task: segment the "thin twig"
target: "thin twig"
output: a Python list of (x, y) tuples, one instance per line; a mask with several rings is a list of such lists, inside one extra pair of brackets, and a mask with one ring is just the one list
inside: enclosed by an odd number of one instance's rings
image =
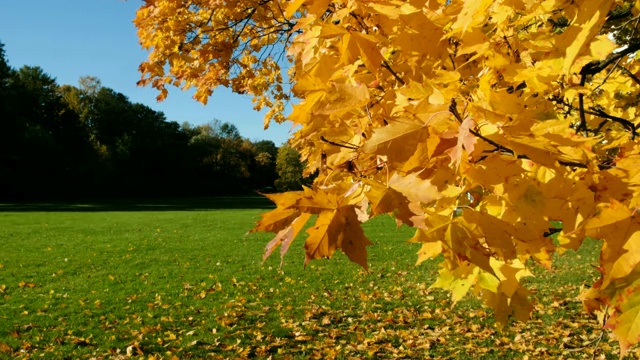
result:
[(592, 90), (594, 92), (604, 85), (612, 73), (614, 72), (615, 68), (619, 66), (619, 62), (620, 62), (622, 58), (618, 58), (620, 59), (617, 59), (614, 65), (607, 74), (600, 84)]
[(605, 332), (604, 330), (601, 330), (600, 336), (598, 338), (593, 351), (593, 355), (592, 359), (595, 360), (596, 358), (596, 352), (603, 337)]
[(620, 124), (626, 128), (631, 131), (632, 141), (637, 136), (636, 127), (634, 123), (626, 119), (618, 117), (608, 114), (603, 111), (599, 109), (592, 110), (585, 110), (585, 113), (600, 117), (606, 119), (608, 119)]
[[(470, 133), (495, 147), (495, 150), (511, 155), (515, 155), (514, 151), (497, 143), (494, 141), (485, 137), (477, 131), (473, 129), (469, 129)], [(455, 99), (451, 99), (451, 103), (449, 107), (449, 112), (457, 119), (459, 123), (463, 122), (462, 116), (460, 114), (457, 109), (457, 105)]]
[(392, 69), (389, 63), (385, 60), (384, 59), (382, 66), (382, 67), (386, 69), (393, 75), (395, 79), (403, 85), (405, 85), (406, 84), (404, 80)]
[[(521, 154), (516, 155), (515, 151), (490, 139), (487, 138), (475, 130), (469, 129), (470, 133), (484, 141), (495, 147), (495, 149), (489, 152), (495, 152), (499, 151), (504, 154), (514, 156), (519, 159), (531, 160), (527, 155)], [(557, 163), (563, 166), (571, 167), (576, 168), (588, 168), (587, 164), (585, 164), (578, 162), (565, 161), (556, 159)], [(455, 99), (452, 99), (449, 108), (449, 112), (454, 115), (458, 122), (462, 123), (463, 119), (457, 109), (457, 105)], [(484, 160), (486, 157), (482, 156), (478, 161)]]
[[(587, 126), (585, 113), (584, 106), (584, 95), (581, 91), (578, 96), (579, 96), (579, 112), (580, 122), (576, 130), (577, 134), (581, 131), (587, 132)], [(582, 88), (585, 84), (587, 75), (581, 71), (581, 78), (580, 85)]]
[(323, 136), (320, 136), (320, 140), (326, 143), (339, 147), (346, 148), (352, 150), (356, 150), (360, 147), (353, 144), (346, 142), (340, 141), (340, 143), (332, 141), (327, 139)]
[(616, 64), (616, 67), (620, 69), (623, 73), (630, 77), (636, 84), (640, 85), (640, 78), (639, 78), (634, 74), (626, 68), (618, 64)]
[[(640, 50), (640, 42), (636, 42), (638, 43), (631, 44), (626, 48), (619, 52), (610, 54), (605, 60), (597, 61), (599, 60), (592, 61), (583, 66), (580, 71), (580, 75), (586, 76), (590, 75), (594, 75), (600, 72), (613, 63), (627, 55)], [(581, 81), (581, 86), (585, 86), (582, 83), (582, 78)]]
[[(602, 339), (604, 335), (604, 330), (601, 330), (601, 333), (596, 344), (594, 348), (593, 355), (592, 359), (595, 359), (596, 355), (596, 352)], [(608, 317), (607, 315), (609, 306), (608, 303), (605, 307), (603, 314), (602, 324), (603, 328), (605, 326), (608, 319)]]

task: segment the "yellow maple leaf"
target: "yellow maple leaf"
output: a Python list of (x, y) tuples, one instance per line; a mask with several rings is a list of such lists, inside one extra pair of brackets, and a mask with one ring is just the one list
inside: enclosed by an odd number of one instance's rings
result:
[(266, 245), (263, 257), (263, 261), (267, 259), (279, 245), (281, 248), (281, 267), (283, 264), (284, 256), (285, 256), (291, 244), (296, 237), (310, 218), (311, 214), (307, 213), (303, 213), (292, 221), (290, 223), (291, 225), (279, 231), (273, 239)]
[(353, 33), (351, 35), (356, 44), (360, 52), (361, 58), (364, 63), (372, 72), (376, 73), (381, 67), (385, 60), (380, 51), (376, 45), (377, 42), (376, 39), (371, 36), (364, 34)]
[(423, 124), (408, 120), (399, 120), (393, 127), (387, 126), (375, 130), (370, 139), (368, 139), (360, 149), (364, 152), (375, 154), (385, 154), (393, 162), (397, 161), (400, 162), (406, 161), (412, 154), (402, 150), (407, 147), (414, 148), (427, 139), (429, 133), (427, 128)]
[(391, 213), (402, 223), (413, 225), (412, 217), (415, 215), (409, 208), (407, 199), (402, 193), (390, 187), (387, 187), (379, 183), (371, 181), (365, 181), (370, 187), (366, 194), (367, 199), (371, 205), (371, 209), (370, 214), (372, 217), (380, 214)]
[(284, 13), (285, 17), (290, 18), (295, 14), (305, 1), (306, 0), (293, 0), (288, 4)]
[(366, 259), (366, 246), (373, 245), (365, 236), (358, 219), (354, 206), (347, 206), (332, 210), (324, 211), (319, 214), (315, 225), (307, 230), (309, 236), (305, 243), (306, 256), (305, 265), (312, 259), (330, 258), (338, 247), (352, 260), (368, 270), (368, 265)]
[(264, 194), (276, 204), (277, 208), (262, 215), (261, 219), (257, 224), (250, 232), (261, 231), (267, 231), (276, 233), (289, 226), (290, 223), (300, 216), (300, 211), (294, 207), (300, 201), (299, 197), (303, 192), (287, 192), (289, 193), (277, 194)]
[(455, 21), (451, 26), (451, 28), (456, 35), (462, 35), (470, 27), (474, 27), (481, 23), (485, 22), (489, 12), (487, 10), (494, 2), (490, 0), (480, 0), (476, 1), (465, 1), (460, 12)]
[(600, 214), (585, 223), (586, 235), (603, 240), (602, 251), (600, 257), (600, 266), (603, 277), (601, 287), (605, 288), (614, 280), (623, 278), (631, 273), (640, 263), (640, 216), (631, 210), (626, 206), (614, 200), (613, 199), (610, 205), (600, 210)]
[(451, 291), (452, 301), (454, 304), (461, 300), (478, 281), (479, 268), (471, 263), (466, 263), (452, 270), (446, 267), (441, 267), (437, 280), (431, 286), (431, 288), (439, 288)]
[(625, 356), (630, 346), (640, 341), (640, 280), (636, 280), (635, 282), (623, 288), (618, 292), (618, 296), (614, 298), (611, 304), (615, 309), (605, 324), (605, 328), (611, 329), (620, 343), (620, 360)]
[(574, 62), (583, 49), (587, 48), (592, 40), (597, 35), (605, 20), (608, 13), (614, 2), (613, 0), (606, 0), (598, 1), (584, 0), (579, 2), (580, 10), (570, 26), (559, 38), (556, 42), (557, 46), (562, 49), (567, 49), (564, 58), (563, 73), (568, 74)]
[(444, 133), (439, 136), (445, 138), (449, 138), (456, 137), (457, 141), (456, 145), (447, 151), (451, 159), (451, 163), (458, 167), (465, 153), (470, 155), (474, 150), (476, 141), (476, 137), (471, 132), (475, 126), (475, 122), (471, 117), (467, 117), (462, 122), (457, 130)]

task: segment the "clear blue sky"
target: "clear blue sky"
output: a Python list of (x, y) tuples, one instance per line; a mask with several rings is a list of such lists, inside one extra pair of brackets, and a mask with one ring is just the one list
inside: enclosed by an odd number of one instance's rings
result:
[(141, 103), (164, 113), (169, 121), (187, 121), (193, 124), (203, 124), (215, 119), (236, 124), (242, 136), (253, 140), (266, 139), (274, 141), (278, 146), (287, 139), (291, 124), (278, 125), (273, 123), (267, 132), (262, 129), (262, 114), (254, 111), (249, 97), (234, 94), (223, 87), (215, 91), (206, 107), (191, 98), (191, 94), (172, 87), (167, 99), (159, 104), (155, 99), (157, 93), (153, 88), (137, 87), (136, 83), (140, 77), (138, 66), (146, 57), (146, 52), (140, 48), (132, 21), (138, 8), (143, 2), (139, 0), (12, 0), (7, 0), (0, 3), (0, 40), (5, 46), (5, 54), (12, 68), (19, 68), (24, 65), (39, 66), (60, 84), (77, 85), (79, 77), (87, 75), (99, 77), (103, 85), (128, 96), (131, 101)]

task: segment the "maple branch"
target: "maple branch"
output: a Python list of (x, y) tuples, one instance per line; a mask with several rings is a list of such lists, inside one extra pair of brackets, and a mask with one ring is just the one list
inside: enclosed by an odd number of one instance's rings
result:
[(640, 78), (639, 78), (625, 67), (618, 64), (616, 64), (616, 67), (620, 69), (621, 71), (622, 72), (631, 78), (636, 84), (640, 85)]
[(449, 58), (452, 64), (454, 70), (458, 69), (457, 68), (455, 61), (455, 58), (457, 55), (459, 43), (460, 43), (459, 40), (453, 38), (449, 40), (449, 43), (454, 45), (454, 49), (452, 54), (451, 52), (449, 55)]
[(382, 67), (386, 69), (393, 75), (395, 79), (403, 85), (405, 85), (406, 84), (404, 80), (392, 69), (389, 63), (385, 60), (384, 59), (382, 66)]
[(548, 237), (557, 233), (561, 232), (562, 230), (562, 228), (549, 228), (548, 231), (544, 232), (543, 235), (544, 237)]
[(456, 119), (461, 123), (463, 122), (463, 120), (457, 109), (457, 103), (454, 98), (452, 98), (448, 109), (451, 114), (453, 114)]
[[(477, 131), (473, 129), (469, 129), (470, 133), (479, 138), (490, 144), (496, 148), (494, 151), (500, 151), (511, 155), (515, 155), (514, 151), (508, 148), (503, 146), (492, 140), (485, 137)], [(457, 119), (459, 123), (463, 122), (462, 116), (460, 114), (457, 109), (457, 105), (456, 101), (452, 97), (451, 102), (449, 108), (449, 112)]]
[(255, 7), (250, 10), (250, 11), (245, 18), (241, 20), (238, 24), (241, 22), (244, 22), (239, 32), (235, 33), (232, 40), (232, 43), (235, 43), (240, 37), (244, 32), (248, 24), (250, 23), (251, 19), (258, 9), (259, 8)]
[(321, 134), (320, 139), (320, 140), (324, 142), (332, 145), (349, 149), (354, 150), (356, 150), (360, 147), (353, 144), (345, 142), (338, 143), (338, 142), (331, 141), (327, 139), (323, 136)]
[(592, 91), (594, 92), (604, 85), (614, 71), (617, 66), (619, 66), (619, 62), (621, 61), (621, 58), (617, 60), (614, 65), (610, 70), (602, 81), (600, 85), (596, 86)]
[[(579, 113), (580, 121), (576, 131), (578, 133), (581, 131), (587, 132), (587, 126), (585, 113), (584, 106), (584, 94), (580, 93), (579, 94)], [(581, 86), (584, 86), (584, 82), (585, 76), (583, 75), (581, 82)]]
[[(610, 65), (617, 62), (625, 56), (634, 52), (640, 50), (640, 42), (631, 44), (626, 48), (619, 52), (610, 54), (605, 60), (595, 60), (588, 63), (582, 67), (579, 73), (581, 75), (580, 86), (584, 86), (586, 82), (587, 77), (591, 75), (592, 76), (599, 73), (605, 69)], [(578, 96), (579, 102), (579, 110), (580, 122), (576, 130), (578, 132), (582, 131), (587, 132), (587, 126), (584, 105), (584, 94), (580, 93)], [(633, 135), (635, 138), (635, 129)]]
[[(634, 52), (640, 50), (640, 42), (631, 44), (626, 48), (619, 52), (610, 54), (606, 59), (601, 61), (595, 60), (590, 62), (583, 66), (579, 73), (581, 75), (584, 77), (589, 75), (593, 75), (597, 74), (602, 71), (607, 67), (625, 56)], [(581, 79), (581, 85), (584, 86)]]
[[(605, 333), (604, 329), (602, 329), (600, 335), (597, 339), (597, 341), (593, 350), (593, 355), (592, 359), (596, 359), (596, 353), (599, 347), (601, 341)], [(608, 314), (609, 305), (607, 304), (603, 312), (602, 326), (605, 327), (609, 317)]]
[[(578, 110), (581, 110), (581, 118), (585, 114), (589, 114), (595, 116), (606, 119), (600, 123), (596, 129), (591, 132), (594, 134), (598, 134), (606, 124), (609, 120), (617, 123), (621, 125), (631, 132), (632, 138), (633, 140), (638, 135), (637, 130), (640, 129), (640, 126), (634, 124), (632, 121), (622, 118), (611, 115), (596, 107), (592, 107), (591, 109), (587, 110), (583, 108)], [(567, 107), (568, 109), (566, 113), (568, 114), (576, 108), (570, 103), (562, 100), (562, 105)]]
[(357, 14), (352, 11), (352, 12), (349, 13), (350, 16), (354, 18), (363, 31), (367, 34), (369, 34), (368, 26), (366, 26), (366, 24), (362, 22), (361, 16)]
[(636, 127), (633, 122), (626, 119), (610, 115), (599, 109), (596, 108), (592, 110), (584, 110), (585, 113), (589, 114), (603, 118), (608, 119), (619, 124), (620, 124), (626, 128), (631, 131), (632, 141), (637, 136)]
[[(580, 122), (576, 130), (577, 134), (581, 131), (587, 132), (587, 126), (585, 113), (584, 106), (584, 95), (581, 91), (578, 95), (579, 101), (579, 112)], [(585, 73), (582, 73), (582, 70), (584, 70), (584, 66), (581, 71), (581, 75), (580, 86), (582, 87), (585, 85), (587, 76)]]
[(588, 168), (588, 166), (586, 164), (578, 162), (569, 161), (557, 160), (556, 158), (556, 160), (560, 165), (568, 167), (581, 168)]
[[(521, 154), (516, 155), (514, 151), (511, 149), (492, 140), (487, 138), (474, 129), (469, 129), (470, 133), (486, 142), (495, 147), (495, 149), (489, 152), (494, 152), (499, 151), (504, 154), (514, 156), (518, 159), (522, 159), (531, 160), (527, 155)], [(455, 99), (452, 99), (449, 107), (449, 111), (461, 124), (463, 121), (462, 117), (457, 109), (457, 105)], [(556, 159), (557, 163), (563, 166), (581, 168), (588, 168), (588, 165), (578, 162), (565, 161)], [(481, 157), (478, 161), (482, 160), (486, 157)]]

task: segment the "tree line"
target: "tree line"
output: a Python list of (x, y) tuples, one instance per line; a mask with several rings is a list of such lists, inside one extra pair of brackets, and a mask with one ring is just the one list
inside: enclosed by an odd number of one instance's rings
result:
[(124, 95), (102, 85), (98, 78), (87, 76), (81, 78), (77, 86), (56, 84), (56, 80), (39, 67), (26, 66), (16, 69), (9, 66), (2, 43), (0, 43), (0, 180), (0, 199), (24, 200), (43, 199), (154, 197), (232, 195), (249, 193), (256, 190), (269, 191), (296, 189), (300, 187), (302, 167), (298, 153), (286, 144), (279, 148), (270, 140), (252, 141), (242, 137), (235, 125), (217, 120), (201, 125), (168, 121), (163, 113), (142, 104), (132, 102)]

